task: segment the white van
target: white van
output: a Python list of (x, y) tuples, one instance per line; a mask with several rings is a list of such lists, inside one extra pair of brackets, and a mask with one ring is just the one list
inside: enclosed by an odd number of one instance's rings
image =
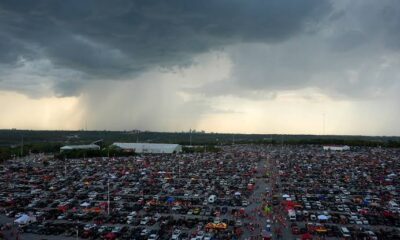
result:
[(398, 208), (399, 206), (397, 203), (392, 200), (388, 202), (388, 206), (391, 208)]
[(290, 221), (296, 221), (296, 215), (295, 211), (291, 210), (288, 211), (288, 216)]
[(340, 231), (342, 235), (342, 237), (346, 238), (350, 238), (351, 236), (350, 231), (345, 227), (340, 227)]

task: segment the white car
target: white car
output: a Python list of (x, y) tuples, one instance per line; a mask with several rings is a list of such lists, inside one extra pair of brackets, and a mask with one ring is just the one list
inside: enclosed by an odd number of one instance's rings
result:
[(121, 232), (122, 228), (121, 226), (116, 226), (112, 229), (112, 233), (117, 233)]
[(129, 215), (130, 216), (137, 216), (137, 212), (136, 211), (132, 211)]
[(173, 208), (172, 206), (172, 211), (176, 211), (182, 209), (182, 207), (180, 206), (174, 206)]
[(204, 236), (203, 240), (212, 240), (210, 239), (214, 236), (210, 233), (206, 233)]
[(87, 231), (92, 230), (90, 229), (96, 228), (97, 225), (95, 224), (87, 224), (84, 226), (84, 230)]
[(369, 234), (367, 235), (371, 238), (369, 239), (376, 240), (378, 239), (375, 233), (371, 231), (366, 231), (366, 234)]
[(149, 232), (149, 230), (145, 228), (145, 229), (142, 230), (140, 234), (142, 236), (146, 236)]
[(140, 225), (146, 225), (149, 221), (149, 219), (150, 218), (146, 217), (144, 218), (140, 221)]
[(176, 229), (175, 229), (172, 235), (171, 240), (178, 240), (182, 232), (180, 231), (182, 230)]
[(151, 234), (148, 238), (148, 240), (158, 240), (159, 238), (160, 237), (156, 234)]
[(161, 216), (159, 213), (156, 213), (153, 218), (156, 222), (159, 220), (160, 220)]
[(272, 231), (271, 226), (272, 225), (268, 224), (266, 226), (266, 231), (271, 232)]
[(236, 227), (238, 227), (242, 226), (242, 222), (239, 220), (237, 220), (235, 224)]
[(204, 231), (199, 231), (197, 234), (196, 239), (199, 240), (203, 240), (203, 239), (205, 235)]
[(107, 227), (108, 226), (102, 226), (98, 229), (98, 233), (102, 234), (102, 233), (106, 231)]

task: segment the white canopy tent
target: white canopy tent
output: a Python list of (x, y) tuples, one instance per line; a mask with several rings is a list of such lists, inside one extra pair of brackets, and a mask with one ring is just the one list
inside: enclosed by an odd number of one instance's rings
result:
[(324, 221), (329, 219), (329, 217), (325, 215), (318, 215), (317, 219), (318, 217), (318, 220), (320, 220)]
[(14, 221), (14, 223), (19, 224), (26, 224), (34, 222), (36, 222), (36, 218), (33, 216), (29, 216), (26, 214), (22, 214), (21, 216)]

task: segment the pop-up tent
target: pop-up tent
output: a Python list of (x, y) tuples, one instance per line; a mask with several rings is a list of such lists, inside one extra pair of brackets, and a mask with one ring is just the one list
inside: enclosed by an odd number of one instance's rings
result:
[(301, 238), (303, 240), (312, 240), (313, 239), (311, 234), (307, 232), (308, 233), (303, 234)]
[(31, 223), (36, 221), (36, 218), (35, 217), (31, 217), (26, 214), (21, 215), (18, 219), (17, 218), (14, 222), (14, 223), (19, 224), (26, 224)]
[(318, 215), (318, 220), (319, 220), (323, 221), (328, 220), (329, 217), (325, 215)]
[(175, 198), (171, 196), (167, 198), (167, 203), (170, 204), (174, 203), (175, 202)]
[(207, 228), (205, 229), (212, 229), (223, 230), (227, 228), (227, 224), (225, 223), (207, 223), (205, 227)]
[(80, 204), (81, 207), (86, 207), (90, 206), (90, 203), (86, 202), (82, 202), (84, 203)]

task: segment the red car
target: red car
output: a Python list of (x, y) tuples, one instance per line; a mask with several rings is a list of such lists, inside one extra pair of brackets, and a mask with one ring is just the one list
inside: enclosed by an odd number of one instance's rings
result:
[(292, 234), (296, 235), (300, 234), (300, 231), (298, 226), (296, 225), (298, 224), (292, 224), (291, 227)]

